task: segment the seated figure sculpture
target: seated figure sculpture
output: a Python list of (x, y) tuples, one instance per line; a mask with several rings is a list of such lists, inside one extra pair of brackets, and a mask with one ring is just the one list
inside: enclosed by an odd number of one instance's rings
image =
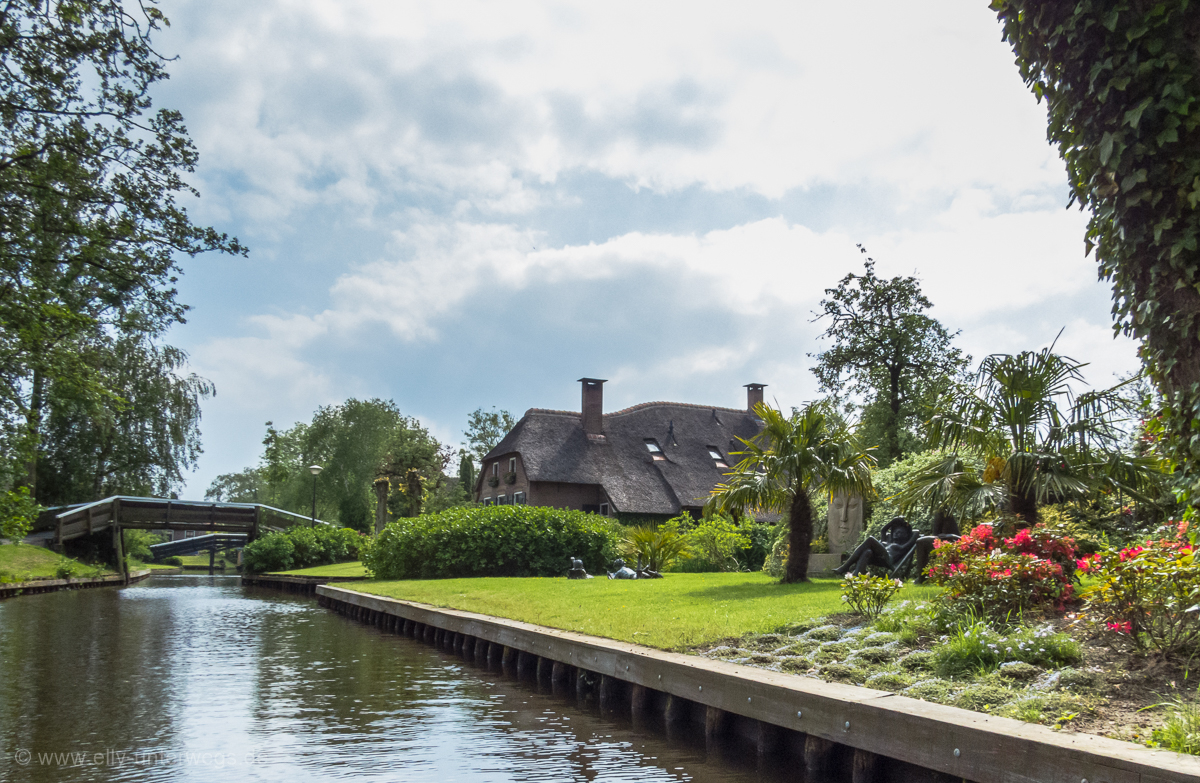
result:
[(914, 581), (919, 584), (924, 582), (929, 557), (937, 541), (957, 541), (960, 537), (960, 530), (954, 517), (944, 507), (936, 512), (933, 519), (931, 535), (919, 537), (915, 547), (914, 558), (917, 571)]
[(627, 567), (623, 559), (619, 558), (613, 561), (614, 572), (608, 573), (608, 579), (637, 579), (638, 575), (634, 570)]
[(865, 571), (868, 567), (873, 566), (884, 568), (891, 572), (903, 565), (915, 547), (919, 536), (903, 517), (897, 516), (884, 526), (879, 539), (870, 536), (850, 554), (845, 562), (832, 571), (844, 575), (856, 575)]
[(568, 572), (568, 579), (591, 579), (593, 577), (587, 573), (581, 560), (574, 557), (570, 559), (570, 568)]

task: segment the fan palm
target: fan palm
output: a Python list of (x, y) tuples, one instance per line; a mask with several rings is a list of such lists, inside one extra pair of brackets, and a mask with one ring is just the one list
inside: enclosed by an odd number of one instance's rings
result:
[(721, 510), (736, 513), (759, 510), (786, 513), (789, 523), (789, 554), (783, 582), (806, 581), (813, 530), (812, 493), (821, 491), (830, 492), (845, 491), (867, 495), (871, 493), (871, 469), (876, 462), (869, 452), (862, 449), (848, 429), (819, 403), (813, 403), (787, 417), (777, 410), (759, 402), (753, 411), (764, 423), (764, 429), (754, 438), (743, 440), (743, 458), (712, 492), (709, 505)]
[(1121, 423), (1128, 420), (1129, 408), (1118, 392), (1131, 379), (1111, 388), (1075, 394), (1070, 384), (1083, 382), (1082, 363), (1054, 353), (1052, 346), (1041, 351), (991, 355), (983, 360), (972, 384), (953, 385), (936, 401), (926, 432), (929, 447), (946, 451), (945, 457), (914, 476), (899, 497), (901, 508), (946, 508), (967, 519), (992, 510), (1018, 517), (1033, 525), (1040, 504), (1086, 496), (1097, 489), (1121, 489), (1137, 499), (1154, 487), (1163, 474), (1158, 460), (1151, 456), (1136, 456), (1120, 451)]

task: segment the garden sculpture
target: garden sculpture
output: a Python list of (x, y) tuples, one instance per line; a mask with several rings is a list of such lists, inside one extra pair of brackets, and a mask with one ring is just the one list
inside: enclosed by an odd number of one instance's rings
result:
[(841, 575), (858, 575), (871, 566), (884, 568), (891, 572), (907, 564), (908, 557), (915, 548), (919, 536), (902, 516), (892, 519), (882, 530), (879, 539), (868, 537), (847, 559), (844, 563), (833, 570)]
[(861, 534), (863, 529), (863, 509), (862, 498), (858, 495), (839, 491), (832, 496), (827, 517), (827, 526), (829, 549), (831, 553), (839, 554), (848, 551)]
[(608, 579), (637, 579), (638, 575), (634, 570), (627, 567), (623, 559), (619, 558), (613, 561), (614, 572), (608, 573)]
[(637, 565), (635, 572), (638, 579), (653, 579), (662, 578), (661, 574), (652, 570), (648, 567), (643, 567), (641, 557), (639, 556)]
[[(960, 530), (956, 521), (952, 515), (944, 509), (939, 509), (934, 516), (931, 535), (921, 537), (917, 540), (913, 556), (917, 571), (915, 582), (919, 584), (924, 582), (929, 557), (938, 541), (957, 541), (960, 537)], [(896, 572), (902, 571), (898, 566)]]
[(570, 558), (570, 568), (568, 572), (568, 579), (591, 579), (593, 577), (587, 573), (581, 560), (576, 558)]

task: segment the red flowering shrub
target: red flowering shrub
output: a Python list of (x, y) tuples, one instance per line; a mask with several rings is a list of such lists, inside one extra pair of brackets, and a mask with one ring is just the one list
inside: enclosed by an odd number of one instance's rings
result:
[(969, 609), (992, 618), (1005, 619), (1036, 607), (1052, 605), (1059, 610), (1074, 597), (1072, 580), (1077, 554), (1072, 538), (1055, 536), (1041, 525), (1019, 531), (1009, 539), (998, 536), (992, 526), (984, 524), (979, 526), (955, 542), (938, 542), (927, 571), (928, 577), (946, 589), (941, 598), (956, 609)]
[(1200, 566), (1188, 538), (1186, 522), (1181, 524), (1167, 537), (1122, 549), (1110, 549), (1084, 561), (1080, 569), (1098, 579), (1098, 584), (1087, 592), (1087, 620), (1127, 639), (1139, 650), (1152, 649), (1166, 655), (1200, 649)]

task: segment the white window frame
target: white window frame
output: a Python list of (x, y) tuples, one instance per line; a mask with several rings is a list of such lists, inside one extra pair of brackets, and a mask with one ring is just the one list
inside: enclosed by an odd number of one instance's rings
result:
[(599, 503), (599, 514), (605, 516), (609, 516), (609, 503)]
[(509, 457), (509, 472), (515, 474), (516, 470), (516, 457)]
[(493, 463), (492, 474), (494, 476), (498, 476), (499, 468), (500, 463), (497, 461)]
[(508, 496), (505, 494), (497, 495), (496, 502), (497, 505), (508, 505), (507, 498)]
[(512, 496), (513, 505), (526, 505), (526, 492), (514, 492)]

